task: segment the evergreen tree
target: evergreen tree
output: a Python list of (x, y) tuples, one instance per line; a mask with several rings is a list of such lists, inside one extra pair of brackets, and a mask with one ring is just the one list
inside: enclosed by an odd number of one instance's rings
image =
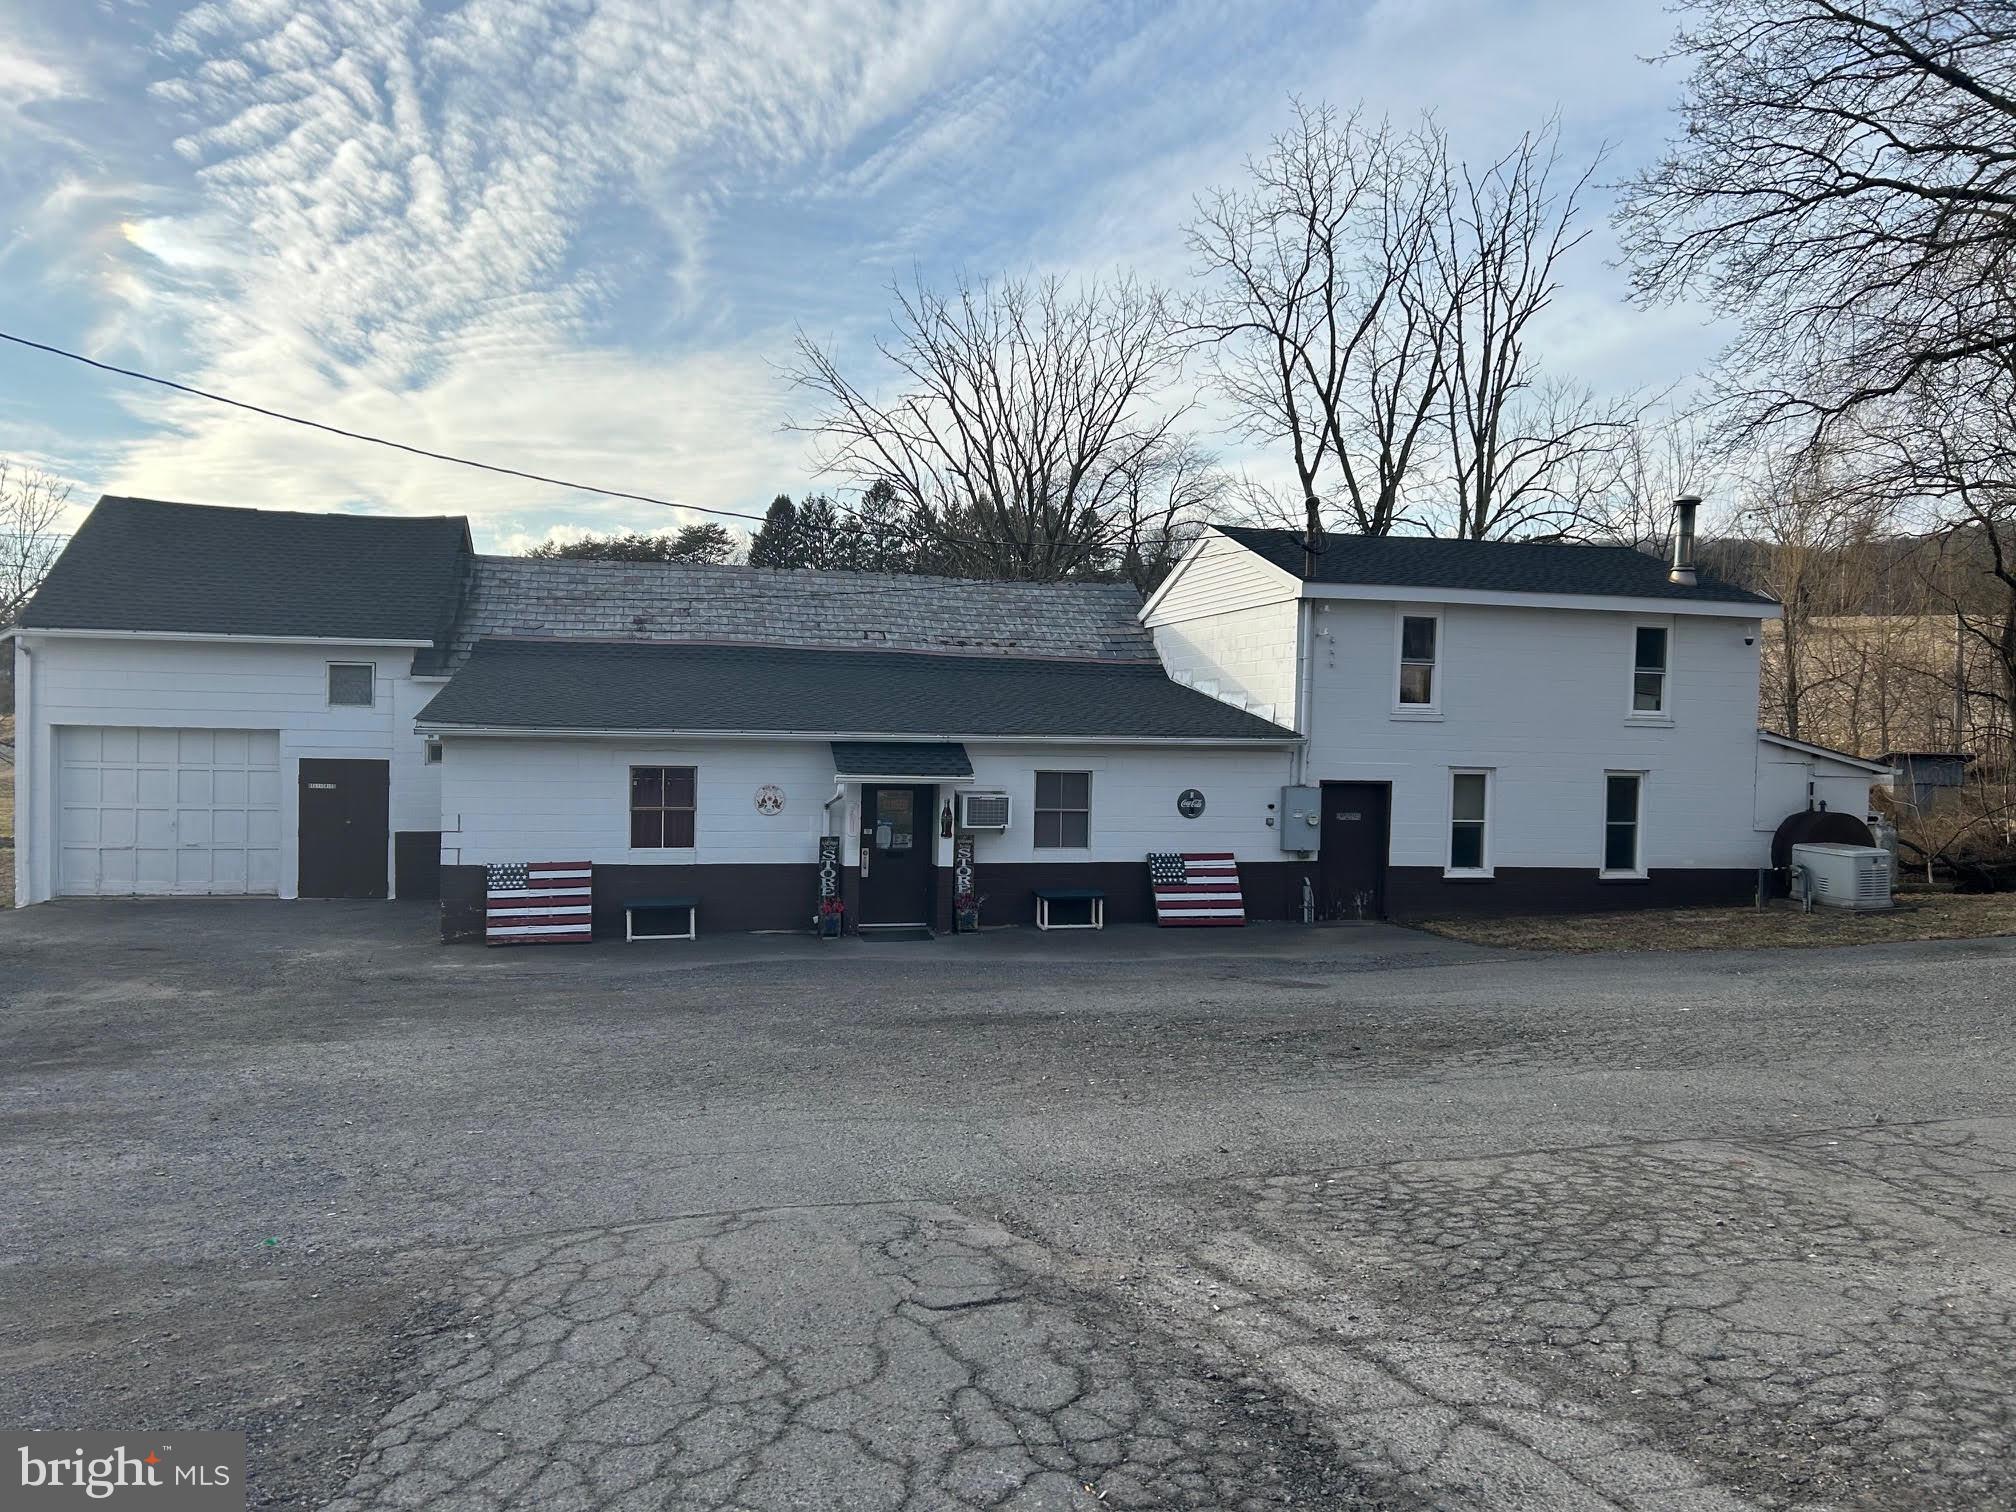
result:
[(778, 494), (769, 507), (763, 523), (752, 537), (748, 560), (752, 567), (787, 568), (807, 565), (801, 560), (803, 536), (798, 509), (788, 494)]

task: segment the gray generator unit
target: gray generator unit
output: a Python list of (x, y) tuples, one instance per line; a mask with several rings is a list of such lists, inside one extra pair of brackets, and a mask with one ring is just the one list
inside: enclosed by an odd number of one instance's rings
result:
[(1802, 869), (1809, 881), (1813, 901), (1824, 906), (1860, 910), (1878, 910), (1892, 908), (1890, 857), (1881, 847), (1830, 843), (1795, 844), (1790, 851), (1795, 874)]

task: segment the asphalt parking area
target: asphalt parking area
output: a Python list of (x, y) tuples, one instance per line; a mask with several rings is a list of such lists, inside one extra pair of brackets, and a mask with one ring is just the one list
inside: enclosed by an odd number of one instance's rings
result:
[(497, 952), (433, 945), (422, 908), (179, 902), (45, 907), (0, 917), (0, 1181), (0, 1416), (37, 1427), (245, 1427), (255, 1505), (375, 1507), (1445, 1507), (1727, 1512), (1746, 1507), (2016, 1507), (2016, 1165), (2009, 941), (1763, 955), (1555, 958), (1505, 955), (1390, 929), (1135, 932), (866, 946), (723, 937), (684, 947)]

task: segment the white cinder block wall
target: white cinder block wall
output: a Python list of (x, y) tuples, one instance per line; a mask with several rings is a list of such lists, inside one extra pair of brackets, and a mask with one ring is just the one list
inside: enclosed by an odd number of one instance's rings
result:
[[(55, 895), (55, 828), (60, 798), (54, 730), (71, 726), (278, 731), (280, 753), (280, 896), (295, 897), (298, 886), (298, 764), (302, 758), (385, 759), (389, 764), (391, 830), (434, 830), (439, 823), (439, 768), (427, 766), (410, 718), (436, 690), (411, 684), (412, 647), (74, 637), (29, 632), (30, 655), (17, 654), (17, 705), (32, 680), (31, 727), (16, 734), (28, 751), (30, 783), (18, 796), (17, 843), (27, 842), (17, 876), (17, 903), (41, 902)], [(327, 701), (327, 662), (374, 662), (378, 688), (374, 708), (331, 708)]]
[[(442, 766), (443, 864), (464, 865), (532, 859), (583, 860), (599, 864), (810, 864), (829, 825), (845, 838), (845, 863), (858, 865), (859, 785), (827, 813), (835, 788), (831, 745), (822, 740), (652, 742), (449, 736)], [(1290, 771), (1292, 756), (1285, 747), (1152, 749), (1114, 745), (1045, 745), (966, 742), (976, 772), (972, 787), (1006, 790), (1014, 799), (1010, 830), (976, 834), (977, 862), (1143, 861), (1148, 851), (1166, 848), (1231, 851), (1248, 860), (1281, 860), (1268, 820)], [(695, 846), (678, 850), (632, 850), (629, 844), (628, 769), (641, 764), (696, 767)], [(1085, 850), (1036, 850), (1033, 845), (1034, 774), (1039, 770), (1091, 772), (1090, 846)], [(1193, 821), (1177, 815), (1177, 796), (1191, 786), (1206, 794), (1206, 813)], [(758, 813), (754, 797), (765, 784), (783, 788), (786, 806), (775, 816)], [(939, 839), (936, 860), (950, 865), (951, 842)], [(941, 803), (956, 786), (943, 783)]]
[[(1600, 869), (1605, 775), (1608, 770), (1643, 771), (1643, 858), (1648, 867), (1748, 868), (1764, 863), (1767, 847), (1753, 814), (1756, 758), (1757, 622), (1747, 618), (1326, 599), (1312, 604), (1309, 781), (1364, 779), (1393, 782), (1392, 865), (1441, 867), (1447, 857), (1451, 768), (1491, 768), (1491, 866)], [(1400, 616), (1438, 609), (1442, 616), (1438, 710), (1433, 717), (1395, 710)], [(1672, 628), (1666, 721), (1633, 717), (1629, 706), (1636, 625), (1661, 623)]]

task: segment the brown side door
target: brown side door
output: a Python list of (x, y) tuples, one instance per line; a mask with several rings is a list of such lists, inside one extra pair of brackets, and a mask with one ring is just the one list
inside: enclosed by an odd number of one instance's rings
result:
[(305, 898), (382, 899), (388, 897), (389, 763), (383, 760), (303, 759), (299, 763), (298, 894)]
[(1318, 916), (1327, 920), (1383, 919), (1390, 824), (1390, 784), (1363, 782), (1326, 782), (1321, 785), (1322, 807), (1320, 831)]

